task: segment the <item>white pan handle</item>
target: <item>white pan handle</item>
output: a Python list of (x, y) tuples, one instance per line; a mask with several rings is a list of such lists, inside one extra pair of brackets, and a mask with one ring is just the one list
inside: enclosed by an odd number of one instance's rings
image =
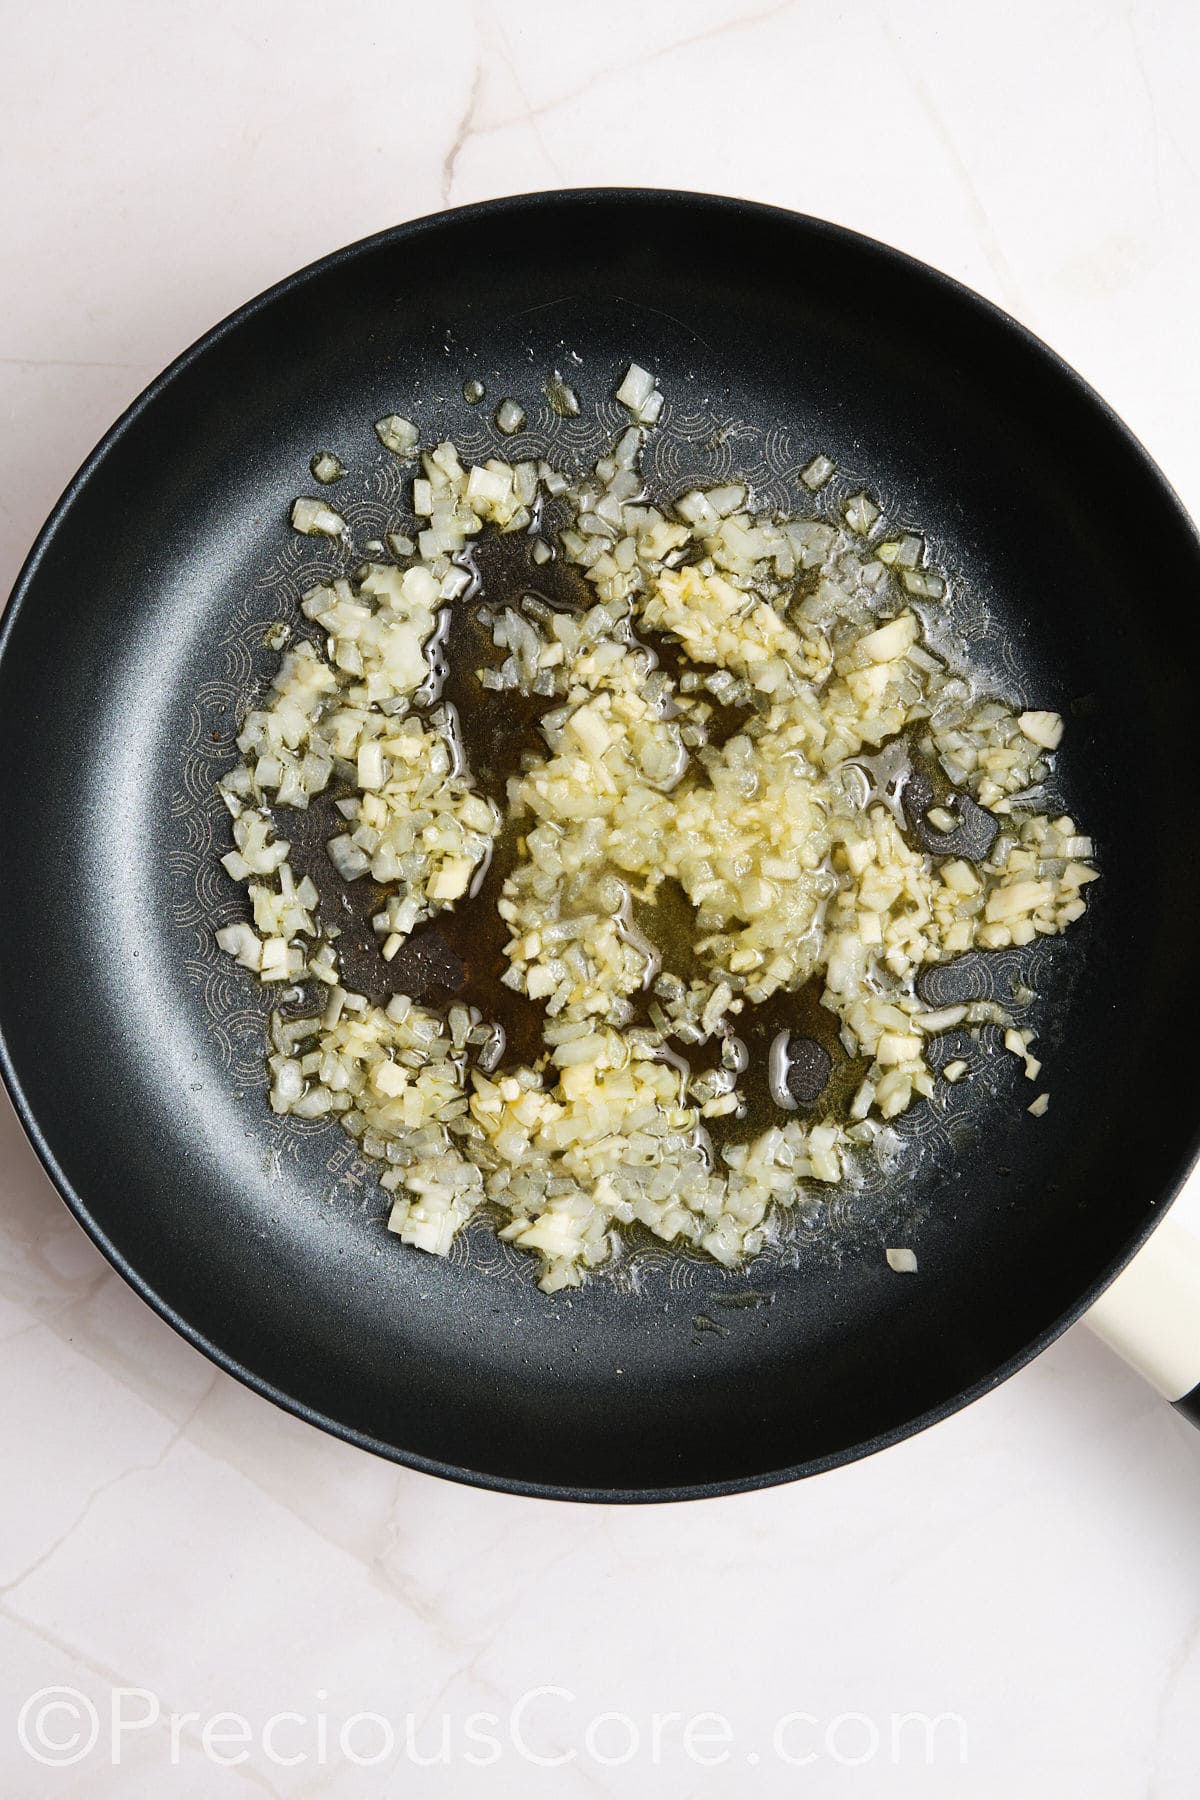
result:
[(1196, 1169), (1141, 1250), (1086, 1313), (1084, 1322), (1194, 1423), (1200, 1426), (1200, 1169)]

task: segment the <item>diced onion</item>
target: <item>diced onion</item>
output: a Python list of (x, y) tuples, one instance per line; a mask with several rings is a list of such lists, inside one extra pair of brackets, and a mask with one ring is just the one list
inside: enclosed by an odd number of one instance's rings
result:
[(852, 531), (860, 535), (867, 535), (880, 515), (880, 508), (864, 493), (859, 493), (847, 501), (844, 511), (846, 522)]
[(346, 531), (346, 523), (343, 517), (319, 499), (297, 498), (294, 502), (291, 511), (291, 524), (297, 532), (307, 535), (323, 535), (338, 539)]
[(1020, 715), (1017, 722), (1024, 735), (1036, 744), (1049, 751), (1057, 749), (1063, 734), (1063, 721), (1058, 713), (1050, 711), (1026, 711)]
[(640, 425), (653, 426), (660, 416), (664, 397), (658, 389), (654, 375), (637, 364), (631, 363), (616, 393), (617, 400), (629, 409)]
[(375, 431), (384, 447), (398, 455), (406, 458), (412, 455), (419, 443), (420, 435), (418, 427), (410, 421), (396, 414), (392, 414), (375, 421)]
[(310, 463), (310, 469), (314, 479), (323, 484), (332, 484), (342, 479), (346, 473), (345, 467), (334, 453), (327, 451), (321, 451), (314, 455)]
[[(391, 1195), (390, 1228), (410, 1245), (441, 1256), (481, 1205), (499, 1209), (502, 1237), (538, 1258), (546, 1292), (576, 1285), (611, 1254), (614, 1232), (635, 1223), (733, 1267), (764, 1247), (774, 1210), (871, 1166), (890, 1172), (903, 1150), (894, 1122), (923, 1098), (950, 1109), (947, 1090), (978, 1066), (970, 1042), (995, 1026), (1031, 1082), (1042, 1073), (1033, 1031), (996, 999), (928, 1007), (917, 992), (921, 973), (971, 951), (1020, 948), (1070, 928), (1096, 876), (1093, 839), (1070, 817), (1038, 813), (1033, 802), (1064, 732), (1058, 713), (1012, 708), (926, 636), (925, 620), (946, 586), (918, 532), (876, 533), (881, 509), (864, 491), (836, 501), (825, 518), (790, 518), (757, 505), (746, 481), (723, 478), (655, 503), (641, 463), (664, 397), (650, 371), (630, 363), (615, 392), (633, 419), (587, 473), (572, 479), (546, 462), (489, 456), (471, 466), (448, 440), (424, 449), (411, 484), (414, 527), (367, 540), (351, 573), (316, 580), (299, 603), (313, 638), (277, 620), (265, 640), (283, 653), (269, 691), (247, 706), (236, 738), (241, 761), (220, 780), (234, 844), (220, 856), (225, 875), (246, 887), (246, 917), (218, 929), (218, 946), (280, 996), (269, 1037), (270, 1106), (280, 1115), (340, 1121)], [(324, 884), (296, 871), (280, 819), (325, 795), (328, 863), (361, 897), (397, 989), (410, 937), (445, 913), (478, 905), (499, 843), (518, 846), (495, 903), (508, 938), (499, 983), (541, 1010), (542, 1049), (519, 1064), (507, 1046), (504, 1009), (486, 1018), (469, 991), (442, 1014), (398, 990), (379, 1008), (344, 983), (342, 925), (321, 915)], [(540, 744), (492, 795), (477, 782), (452, 708), (436, 705), (451, 614), (474, 604), (496, 653), (478, 672), (482, 690), (540, 709)], [(812, 985), (858, 1075), (840, 1116), (795, 1101), (792, 1032), (774, 1031), (763, 1071), (747, 1065), (754, 1008)], [(909, 834), (902, 796), (912, 740), (960, 793), (995, 815), (999, 830), (981, 857), (927, 853), (928, 833)], [(470, 553), (480, 533), (523, 534), (534, 568), (560, 557), (589, 596), (566, 608), (537, 593), (489, 593)], [(694, 918), (690, 981), (675, 976), (646, 917), (669, 892)], [(316, 497), (293, 503), (295, 530), (350, 542), (345, 518)], [(394, 413), (375, 423), (385, 448), (415, 458), (419, 427)], [(740, 1125), (750, 1080), (766, 1078), (773, 1122)], [(967, 815), (954, 797), (926, 808), (925, 823), (950, 837)], [(552, 408), (573, 418), (580, 399), (557, 372), (545, 385)], [(522, 405), (505, 397), (494, 418), (504, 436), (525, 429)], [(799, 478), (814, 493), (835, 473), (831, 458), (814, 456)], [(346, 472), (330, 451), (311, 464), (322, 482)], [(916, 1271), (913, 1251), (887, 1250), (893, 1271)], [(1036, 999), (1018, 983), (1012, 1009)]]
[(495, 420), (498, 430), (505, 435), (515, 435), (524, 429), (526, 417), (523, 407), (514, 399), (506, 398), (501, 401), (496, 413)]

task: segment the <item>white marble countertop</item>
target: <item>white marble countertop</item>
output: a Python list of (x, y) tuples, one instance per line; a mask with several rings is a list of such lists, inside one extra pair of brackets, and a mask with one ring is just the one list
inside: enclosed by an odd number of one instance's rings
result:
[[(644, 1509), (574, 1508), (460, 1489), (373, 1460), (270, 1408), (186, 1347), (112, 1274), (55, 1197), (6, 1106), (0, 1119), (0, 1418), (0, 1790), (7, 1796), (281, 1794), (460, 1796), (954, 1796), (954, 1800), (1191, 1800), (1200, 1749), (1200, 1437), (1081, 1329), (989, 1398), (919, 1439), (805, 1485), (701, 1505)], [(7, 8), (0, 83), (7, 175), (0, 188), (6, 295), (0, 317), (0, 591), (6, 591), (45, 513), (93, 441), (166, 361), (239, 301), (336, 245), (439, 206), (524, 189), (604, 182), (706, 188), (795, 206), (877, 235), (960, 277), (1015, 313), (1074, 363), (1122, 413), (1200, 516), (1200, 250), (1194, 228), (1200, 191), (1200, 15), (1187, 0), (1014, 0), (998, 11), (946, 0), (754, 5), (722, 0), (414, 7), (369, 0), (153, 5), (147, 0)]]

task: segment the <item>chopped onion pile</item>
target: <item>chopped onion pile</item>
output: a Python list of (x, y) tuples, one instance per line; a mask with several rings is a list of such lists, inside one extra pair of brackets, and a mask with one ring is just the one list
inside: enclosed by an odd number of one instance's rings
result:
[[(225, 870), (248, 887), (251, 917), (217, 933), (220, 946), (265, 983), (309, 983), (307, 1016), (272, 1019), (271, 1106), (304, 1119), (334, 1115), (380, 1169), (400, 1238), (438, 1255), (485, 1200), (504, 1209), (503, 1236), (538, 1257), (545, 1291), (572, 1285), (611, 1255), (617, 1229), (636, 1222), (732, 1265), (764, 1246), (776, 1207), (793, 1203), (804, 1183), (843, 1181), (856, 1153), (917, 1098), (970, 1074), (961, 1056), (937, 1073), (926, 1051), (941, 1032), (999, 1022), (1030, 1080), (1041, 1071), (1031, 1040), (994, 1004), (928, 1009), (915, 991), (920, 970), (970, 950), (1020, 946), (1060, 932), (1084, 913), (1094, 846), (1069, 817), (1041, 813), (1032, 802), (1063, 734), (1060, 716), (991, 699), (934, 647), (924, 625), (945, 588), (918, 535), (891, 532), (866, 492), (845, 499), (835, 521), (757, 513), (742, 482), (691, 491), (664, 508), (647, 500), (639, 461), (665, 402), (652, 374), (631, 364), (616, 393), (634, 421), (582, 481), (531, 461), (465, 466), (449, 441), (423, 451), (411, 489), (416, 535), (389, 534), (393, 563), (373, 560), (304, 594), (301, 610), (320, 635), (286, 649), (268, 695), (244, 717), (238, 766), (220, 784), (234, 824)], [(385, 960), (439, 911), (468, 905), (508, 819), (521, 837), (498, 907), (508, 931), (506, 984), (544, 1009), (543, 1050), (532, 1065), (505, 1065), (502, 1030), (465, 1000), (439, 1015), (398, 992), (381, 1008), (342, 984), (334, 921), (321, 921), (315, 883), (295, 876), (276, 819), (336, 785), (342, 825), (326, 848), (344, 882), (368, 877), (385, 892), (372, 921)], [(583, 571), (592, 599), (571, 612), (521, 600), (489, 615), (498, 664), (480, 672), (485, 687), (543, 699), (543, 754), (528, 758), (500, 803), (479, 788), (446, 709), (437, 708), (433, 649), (472, 581), (463, 557), (485, 530), (532, 533), (535, 564), (557, 553)], [(743, 1106), (734, 1042), (739, 1015), (815, 979), (848, 1055), (866, 1059), (846, 1117), (801, 1117), (772, 1063), (779, 1122), (714, 1151), (707, 1129)], [(916, 848), (877, 756), (899, 736), (999, 826), (979, 861)], [(633, 902), (652, 907), (665, 882), (677, 883), (695, 915), (691, 979), (664, 972), (659, 947), (631, 924)], [(346, 521), (321, 500), (299, 498), (291, 511), (296, 530), (346, 539)], [(419, 428), (394, 414), (375, 427), (392, 454), (414, 456)], [(719, 1045), (717, 1066), (693, 1076), (668, 1046)], [(639, 631), (675, 645), (679, 672), (660, 667)], [(506, 397), (495, 415), (502, 433), (522, 430), (525, 410)], [(816, 455), (800, 478), (813, 491), (831, 479), (834, 463)], [(578, 410), (578, 397), (556, 375), (546, 389), (559, 412)], [(549, 496), (568, 514), (552, 546), (541, 512)], [(928, 808), (932, 833), (959, 829), (952, 806)], [(887, 1251), (893, 1270), (916, 1268), (910, 1250)]]

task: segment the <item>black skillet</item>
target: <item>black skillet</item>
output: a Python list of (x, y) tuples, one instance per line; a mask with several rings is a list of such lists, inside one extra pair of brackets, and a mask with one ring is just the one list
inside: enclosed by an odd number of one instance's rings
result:
[[(814, 219), (704, 195), (590, 191), (498, 201), (406, 225), (331, 256), (248, 305), (188, 352), (140, 398), (81, 469), (39, 539), (8, 606), (0, 662), (0, 761), (5, 839), (0, 905), (3, 1068), (24, 1124), (60, 1191), (100, 1247), (143, 1297), (224, 1368), (314, 1423), (412, 1466), (514, 1491), (608, 1500), (672, 1499), (745, 1489), (821, 1470), (895, 1441), (987, 1390), (1056, 1337), (1145, 1238), (1194, 1158), (1200, 805), (1194, 769), (1200, 561), (1193, 529), (1156, 468), (1105, 405), (1045, 347), (969, 290), (889, 249)], [(226, 844), (210, 781), (228, 763), (237, 707), (272, 664), (262, 631), (293, 605), (315, 551), (286, 524), (315, 449), (333, 447), (353, 471), (340, 489), (361, 541), (396, 521), (403, 502), (370, 422), (397, 409), (434, 434), (482, 447), (496, 399), (524, 399), (534, 442), (587, 456), (621, 420), (610, 395), (631, 356), (657, 372), (671, 405), (651, 471), (660, 491), (744, 472), (768, 499), (796, 501), (796, 471), (819, 449), (864, 480), (894, 520), (921, 525), (953, 579), (953, 619), (1012, 697), (1067, 716), (1059, 795), (1097, 840), (1103, 870), (1088, 916), (1034, 970), (1051, 1111), (1036, 1121), (1011, 1057), (909, 1127), (915, 1145), (864, 1199), (801, 1206), (789, 1244), (741, 1274), (648, 1250), (578, 1292), (547, 1299), (482, 1226), (446, 1261), (404, 1248), (383, 1229), (384, 1199), (335, 1130), (279, 1128), (263, 1106), (260, 995), (212, 950), (212, 929), (242, 904), (214, 861)], [(560, 424), (540, 394), (555, 367), (580, 391), (582, 418)], [(897, 1242), (917, 1250), (916, 1276), (893, 1275), (882, 1249)], [(460, 392), (469, 375), (485, 380), (489, 399), (473, 410)], [(976, 978), (1012, 984), (999, 959)]]

